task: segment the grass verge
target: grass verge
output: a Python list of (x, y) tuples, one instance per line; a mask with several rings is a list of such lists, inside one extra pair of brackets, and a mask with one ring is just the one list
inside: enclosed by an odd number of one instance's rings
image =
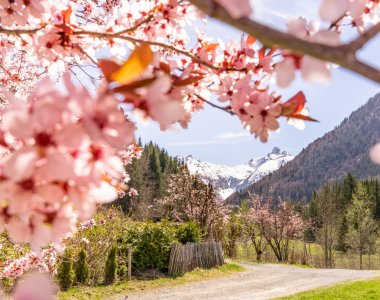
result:
[(182, 285), (193, 282), (226, 276), (235, 273), (244, 271), (245, 268), (235, 264), (226, 264), (220, 267), (206, 270), (204, 269), (198, 269), (177, 277), (168, 277), (149, 280), (133, 280), (126, 282), (122, 282), (114, 285), (90, 287), (78, 287), (72, 288), (65, 292), (60, 292), (58, 296), (59, 300), (85, 300), (89, 299), (94, 300), (107, 299), (123, 295), (136, 293), (141, 291), (150, 290), (163, 287)]
[(312, 300), (367, 300), (376, 300), (380, 299), (380, 277), (369, 280), (363, 281), (359, 281), (339, 284), (335, 286), (308, 291), (299, 293), (291, 296), (280, 298), (278, 299), (285, 300), (305, 300), (303, 299)]
[(269, 261), (261, 261), (259, 262), (254, 260), (243, 258), (239, 258), (237, 259), (233, 259), (230, 261), (238, 263), (241, 262), (243, 263), (246, 262), (258, 264), (278, 264), (292, 266), (309, 269), (311, 269), (315, 268), (314, 266), (302, 264), (297, 263), (293, 264), (287, 262)]

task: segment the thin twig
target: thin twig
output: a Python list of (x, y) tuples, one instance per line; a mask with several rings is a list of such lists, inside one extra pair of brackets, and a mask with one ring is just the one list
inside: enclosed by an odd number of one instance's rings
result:
[(225, 112), (231, 115), (232, 116), (237, 115), (234, 112), (229, 109), (228, 108), (217, 105), (207, 100), (201, 96), (197, 94), (195, 94), (196, 97), (202, 101), (206, 103), (214, 108), (216, 108)]

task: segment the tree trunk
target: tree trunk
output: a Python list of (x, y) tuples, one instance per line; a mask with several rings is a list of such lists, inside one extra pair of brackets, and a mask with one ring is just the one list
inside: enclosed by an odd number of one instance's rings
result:
[(371, 254), (372, 253), (368, 252), (368, 269), (371, 269)]
[(362, 258), (363, 254), (361, 250), (359, 253), (360, 265), (360, 270), (362, 270)]
[(257, 262), (260, 262), (261, 260), (262, 252), (263, 251), (260, 250), (256, 251), (256, 258)]

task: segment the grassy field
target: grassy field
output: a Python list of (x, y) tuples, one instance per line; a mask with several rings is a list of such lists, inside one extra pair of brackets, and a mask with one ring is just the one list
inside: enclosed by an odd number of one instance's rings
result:
[[(352, 253), (342, 253), (334, 250), (333, 255), (333, 262), (334, 268), (345, 269), (359, 269), (359, 255)], [(317, 243), (307, 243), (307, 259), (306, 264), (318, 268), (324, 268), (324, 255), (323, 250)], [(304, 245), (302, 241), (294, 240), (291, 245), (289, 255), (289, 261), (293, 264), (300, 264), (303, 260)], [(254, 248), (250, 243), (246, 245), (239, 245), (237, 258), (242, 260), (256, 262), (256, 254)], [(367, 255), (363, 255), (363, 269), (380, 270), (380, 254), (375, 254), (370, 257)], [(277, 261), (272, 251), (267, 247), (262, 256), (262, 261), (271, 263)]]
[(377, 278), (365, 281), (360, 281), (340, 284), (332, 287), (323, 288), (315, 290), (300, 293), (292, 296), (280, 298), (278, 299), (285, 300), (350, 300), (376, 300), (380, 299), (380, 278)]
[(235, 273), (244, 271), (244, 268), (235, 264), (226, 264), (220, 267), (207, 270), (199, 269), (188, 273), (182, 276), (161, 278), (149, 280), (133, 280), (126, 282), (122, 282), (118, 284), (107, 286), (85, 287), (77, 287), (69, 289), (68, 291), (59, 293), (59, 299), (64, 300), (85, 300), (89, 299), (97, 300), (115, 297), (119, 295), (136, 293), (137, 292), (164, 287), (182, 285), (188, 283), (226, 276)]

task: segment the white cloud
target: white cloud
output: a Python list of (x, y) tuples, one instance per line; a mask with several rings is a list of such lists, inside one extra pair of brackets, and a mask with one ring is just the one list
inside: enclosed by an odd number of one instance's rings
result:
[(219, 144), (223, 144), (227, 142), (225, 140), (213, 139), (212, 139), (210, 140), (191, 141), (177, 142), (170, 143), (167, 145), (172, 146), (193, 146), (208, 145)]
[(251, 0), (251, 3), (254, 9), (254, 13), (253, 17), (258, 20), (262, 22), (277, 28), (285, 29), (286, 21), (291, 18), (296, 18), (302, 16), (309, 20), (319, 19), (319, 11), (320, 1), (318, 0)]
[(251, 135), (247, 132), (228, 132), (216, 136), (215, 138), (221, 140), (237, 139), (238, 138), (250, 137)]

